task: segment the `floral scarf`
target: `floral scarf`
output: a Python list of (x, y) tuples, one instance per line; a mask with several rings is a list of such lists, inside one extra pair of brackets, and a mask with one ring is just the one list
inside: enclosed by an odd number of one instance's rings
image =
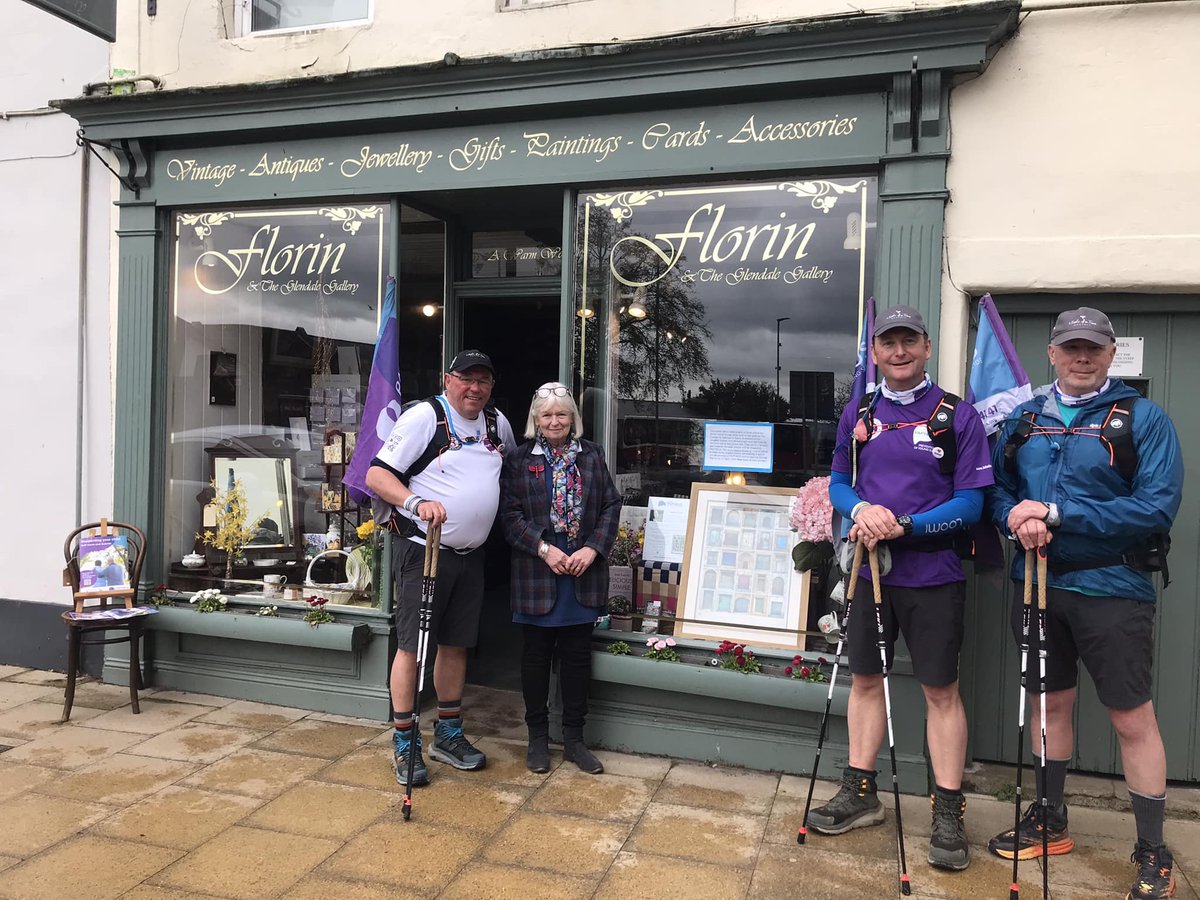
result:
[(550, 463), (552, 495), (550, 505), (550, 517), (553, 530), (557, 533), (565, 532), (571, 547), (575, 545), (580, 530), (582, 511), (582, 481), (575, 461), (580, 448), (579, 442), (573, 440), (559, 448), (554, 448), (539, 434), (536, 441)]

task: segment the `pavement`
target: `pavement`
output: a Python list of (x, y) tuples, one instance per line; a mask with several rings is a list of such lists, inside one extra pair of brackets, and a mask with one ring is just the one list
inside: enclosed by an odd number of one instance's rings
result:
[[(431, 760), (432, 785), (415, 791), (411, 822), (401, 819), (402, 792), (390, 773), (390, 725), (210, 696), (148, 689), (135, 717), (125, 687), (81, 682), (70, 723), (59, 725), (64, 678), (57, 673), (0, 666), (0, 748), (0, 804), (0, 897), (18, 900), (78, 896), (140, 900), (277, 897), (292, 900), (444, 898), (717, 898), (843, 899), (899, 896), (894, 821), (833, 838), (812, 834), (804, 847), (794, 841), (809, 784), (805, 778), (603, 751), (604, 776), (586, 776), (554, 752), (550, 774), (527, 772), (519, 695), (470, 687), (467, 698), (467, 732), (490, 757), (482, 772), (462, 773)], [(1077, 778), (1071, 787), (1071, 830), (1077, 850), (1050, 860), (1050, 896), (1057, 900), (1124, 897), (1132, 879), (1133, 824), (1120, 782)], [(967, 823), (974, 861), (962, 874), (932, 870), (925, 862), (930, 824), (928, 799), (905, 796), (902, 806), (912, 896), (922, 898), (1008, 897), (1012, 864), (986, 854), (986, 838), (1012, 824), (1012, 804), (978, 792), (968, 796)], [(1197, 898), (1189, 873), (1200, 873), (1200, 808), (1196, 791), (1172, 788), (1170, 802), (1184, 817), (1168, 820), (1167, 837), (1176, 857), (1177, 898)], [(1041, 896), (1039, 863), (1021, 864), (1021, 897)], [(836, 784), (819, 780), (817, 797), (831, 797)]]

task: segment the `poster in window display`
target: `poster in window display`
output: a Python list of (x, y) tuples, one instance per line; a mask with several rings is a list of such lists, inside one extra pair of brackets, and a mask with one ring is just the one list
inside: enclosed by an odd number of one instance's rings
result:
[(716, 640), (728, 639), (754, 645), (801, 649), (807, 616), (809, 579), (794, 569), (791, 553), (796, 537), (790, 529), (789, 504), (796, 492), (790, 488), (693, 483), (679, 602), (677, 633), (683, 636)]

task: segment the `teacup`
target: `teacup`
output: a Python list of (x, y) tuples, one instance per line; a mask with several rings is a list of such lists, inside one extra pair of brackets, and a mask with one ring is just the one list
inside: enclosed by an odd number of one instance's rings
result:
[(283, 596), (284, 585), (286, 582), (286, 575), (280, 574), (268, 574), (263, 577), (264, 593), (264, 597), (277, 598)]

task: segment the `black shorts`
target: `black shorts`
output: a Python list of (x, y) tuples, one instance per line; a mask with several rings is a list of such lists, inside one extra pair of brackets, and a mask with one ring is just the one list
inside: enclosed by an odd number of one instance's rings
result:
[[(443, 546), (439, 554), (430, 630), (434, 642), (446, 646), (470, 648), (476, 646), (484, 588), (484, 551), (482, 546), (464, 555)], [(395, 614), (398, 648), (408, 652), (417, 651), (419, 615), (425, 547), (411, 540), (404, 539), (397, 542), (393, 552), (393, 573), (396, 599)]]
[[(1106, 708), (1121, 710), (1136, 708), (1151, 699), (1155, 604), (1117, 597), (1084, 595), (1079, 592), (1049, 588), (1047, 595), (1047, 633), (1046, 690), (1050, 692), (1074, 688), (1078, 681), (1078, 661), (1082, 661), (1095, 684), (1100, 701)], [(1016, 581), (1011, 618), (1013, 632), (1019, 647), (1022, 642), (1023, 606), (1023, 582)], [(1026, 683), (1030, 690), (1037, 691), (1039, 665), (1037, 655), (1030, 651)], [(1037, 611), (1036, 596), (1030, 614), (1029, 645), (1032, 651), (1037, 639)]]
[[(965, 589), (963, 581), (949, 584), (919, 588), (883, 586), (880, 611), (886, 645), (889, 672), (893, 664), (895, 639), (902, 632), (910, 652), (914, 676), (920, 684), (930, 687), (945, 687), (958, 680), (959, 656), (964, 634), (963, 616)], [(882, 669), (878, 645), (878, 633), (873, 598), (869, 582), (865, 584), (861, 580), (851, 607), (847, 639), (850, 671), (854, 674), (881, 674)]]

